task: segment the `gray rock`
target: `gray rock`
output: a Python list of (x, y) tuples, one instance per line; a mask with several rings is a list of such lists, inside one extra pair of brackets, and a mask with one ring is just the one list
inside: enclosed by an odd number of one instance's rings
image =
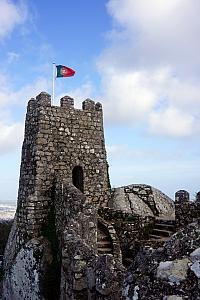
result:
[(163, 280), (164, 279), (174, 284), (174, 283), (178, 284), (182, 281), (186, 279), (187, 275), (187, 273), (190, 261), (188, 258), (183, 258), (183, 259), (171, 261), (160, 262), (158, 267), (156, 277)]
[(151, 216), (156, 215), (163, 218), (171, 219), (175, 219), (175, 209), (173, 200), (160, 191), (148, 185), (142, 184), (133, 184), (127, 186), (115, 188), (113, 190), (112, 197), (109, 203), (109, 206), (114, 209), (136, 214), (143, 216)]
[(42, 273), (52, 261), (52, 256), (50, 251), (50, 247), (49, 243), (45, 238), (41, 237), (42, 238), (34, 239), (30, 240), (18, 253), (14, 261), (10, 270), (6, 272), (3, 282), (3, 300), (15, 300), (28, 299), (32, 300), (39, 299), (43, 299), (41, 288), (41, 275)]

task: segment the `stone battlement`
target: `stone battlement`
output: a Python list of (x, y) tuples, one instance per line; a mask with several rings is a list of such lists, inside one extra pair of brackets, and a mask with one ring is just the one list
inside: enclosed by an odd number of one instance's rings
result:
[[(29, 101), (28, 106), (33, 108), (42, 106), (45, 107), (53, 107), (51, 101), (51, 97), (48, 93), (44, 92), (41, 92), (37, 97), (36, 95), (36, 99), (32, 98)], [(82, 102), (82, 110), (87, 111), (102, 111), (102, 107), (101, 103), (97, 102), (96, 102), (88, 98)], [(74, 107), (74, 100), (72, 97), (68, 96), (65, 96), (60, 99), (60, 107), (70, 109), (72, 109), (79, 110)]]

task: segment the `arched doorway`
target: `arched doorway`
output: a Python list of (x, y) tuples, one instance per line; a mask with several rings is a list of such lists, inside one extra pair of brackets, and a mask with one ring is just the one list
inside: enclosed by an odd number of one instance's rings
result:
[(72, 175), (72, 179), (73, 185), (77, 188), (83, 193), (84, 191), (84, 183), (83, 172), (83, 168), (80, 166), (76, 166), (73, 168)]

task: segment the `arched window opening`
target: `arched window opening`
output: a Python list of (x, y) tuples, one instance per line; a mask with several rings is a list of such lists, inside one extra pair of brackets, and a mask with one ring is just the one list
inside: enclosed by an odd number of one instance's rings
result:
[(83, 193), (84, 191), (84, 185), (83, 172), (83, 168), (81, 166), (78, 166), (74, 167), (74, 168), (72, 172), (72, 179), (73, 185), (77, 188)]

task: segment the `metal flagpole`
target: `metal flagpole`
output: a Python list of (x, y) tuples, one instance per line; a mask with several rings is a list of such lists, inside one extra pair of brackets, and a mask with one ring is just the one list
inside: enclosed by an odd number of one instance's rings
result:
[(54, 103), (55, 89), (55, 63), (51, 64), (53, 65), (52, 74), (52, 106)]

